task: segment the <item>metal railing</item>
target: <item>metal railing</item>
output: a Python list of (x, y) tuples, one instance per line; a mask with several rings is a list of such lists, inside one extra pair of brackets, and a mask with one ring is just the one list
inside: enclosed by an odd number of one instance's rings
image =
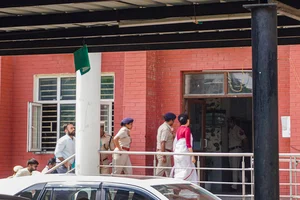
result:
[[(153, 174), (146, 173), (145, 170), (143, 175), (147, 174), (153, 176), (157, 167), (157, 162), (156, 155), (164, 155), (168, 156), (179, 155), (194, 156), (198, 159), (195, 166), (198, 176), (198, 183), (205, 187), (206, 185), (225, 186), (228, 188), (233, 184), (238, 185), (241, 190), (237, 193), (226, 192), (214, 193), (222, 199), (244, 199), (242, 200), (254, 199), (254, 166), (253, 153), (185, 153), (163, 152), (151, 152), (129, 151), (123, 151), (120, 153), (130, 155), (132, 161), (135, 156), (146, 156), (153, 156), (153, 165), (144, 166), (140, 165), (133, 165), (132, 169), (152, 169)], [(298, 191), (300, 176), (296, 173), (300, 171), (297, 167), (300, 160), (300, 154), (281, 153), (279, 156), (280, 170), (279, 168), (280, 178), (280, 186), (281, 192), (280, 199), (300, 199), (300, 195), (298, 195)], [(223, 173), (236, 171), (235, 170), (241, 174), (241, 178), (240, 182), (208, 180), (207, 176), (203, 176), (204, 172), (223, 172)], [(222, 161), (226, 158), (228, 159), (234, 157), (241, 157), (241, 168), (236, 168), (224, 167), (220, 166), (208, 165), (204, 162), (209, 158), (218, 158)], [(129, 167), (127, 166), (117, 166), (112, 163), (109, 165), (100, 165), (100, 167), (108, 167), (112, 168), (117, 167)], [(109, 151), (105, 151), (105, 154), (114, 154), (117, 152)], [(171, 168), (169, 167), (158, 167), (161, 168)]]
[[(144, 171), (143, 174), (133, 174), (138, 176), (143, 175), (154, 176), (157, 168), (157, 162), (156, 155), (162, 155), (171, 156), (178, 155), (195, 156), (197, 160), (195, 167), (197, 171), (198, 177), (197, 183), (203, 186), (211, 185), (218, 186), (227, 186), (228, 188), (233, 184), (239, 185), (240, 190), (239, 193), (229, 193), (224, 192), (220, 193), (214, 193), (222, 199), (244, 199), (242, 200), (254, 199), (254, 168), (253, 153), (185, 153), (163, 152), (151, 152), (129, 151), (116, 152), (112, 151), (105, 151), (105, 154), (110, 154), (112, 155), (118, 153), (127, 154), (131, 156), (131, 160), (133, 160), (134, 156), (146, 156), (153, 156), (153, 165), (149, 166), (137, 165), (130, 166), (134, 169), (151, 169), (152, 173)], [(279, 168), (280, 178), (280, 188), (281, 190), (280, 199), (289, 200), (300, 199), (300, 194), (298, 194), (298, 187), (300, 187), (300, 176), (298, 166), (300, 159), (300, 154), (282, 153), (279, 156), (280, 170)], [(203, 176), (204, 172), (231, 172), (235, 170), (241, 174), (241, 180), (240, 182), (208, 180), (207, 176)], [(241, 157), (241, 168), (234, 168), (210, 165), (204, 162), (208, 158), (220, 158), (221, 162), (225, 158), (229, 159), (233, 157)], [(59, 163), (44, 174), (49, 174), (75, 157), (75, 154)], [(112, 163), (108, 165), (99, 165), (99, 167), (107, 167), (111, 168), (118, 167), (129, 167), (125, 166), (115, 165)], [(68, 169), (68, 173), (76, 169)], [(247, 182), (247, 173), (250, 177)], [(170, 169), (170, 167), (158, 167), (163, 168)]]
[[(75, 158), (75, 154), (73, 154), (73, 155), (69, 157), (61, 162), (57, 164), (46, 172), (43, 174), (49, 174), (51, 173), (66, 163), (70, 160), (74, 158)], [(74, 168), (72, 169), (68, 168), (67, 171), (67, 173), (69, 173), (73, 171), (74, 170), (76, 169)]]

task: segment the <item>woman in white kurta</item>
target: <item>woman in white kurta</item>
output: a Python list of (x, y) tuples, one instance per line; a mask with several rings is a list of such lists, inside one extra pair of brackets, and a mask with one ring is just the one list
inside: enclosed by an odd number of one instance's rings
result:
[(116, 135), (115, 134), (114, 141), (115, 147), (114, 151), (119, 153), (113, 154), (113, 163), (114, 165), (113, 174), (121, 174), (123, 170), (125, 172), (123, 173), (130, 175), (132, 174), (132, 170), (130, 158), (128, 154), (122, 154), (121, 150), (122, 151), (129, 151), (131, 142), (130, 131), (132, 129), (133, 121), (135, 121), (131, 118), (126, 118), (121, 121), (121, 125), (122, 127)]
[[(189, 126), (190, 123), (187, 115), (186, 114), (182, 114), (178, 116), (178, 119), (181, 125), (178, 129), (176, 133), (176, 136), (173, 145), (173, 150), (175, 154), (178, 153), (186, 153), (193, 152), (192, 147), (192, 135)], [(196, 162), (195, 157), (193, 156), (178, 155), (174, 155), (174, 163), (173, 172), (172, 174), (174, 178), (181, 179), (189, 181), (196, 183), (198, 179), (194, 163)]]

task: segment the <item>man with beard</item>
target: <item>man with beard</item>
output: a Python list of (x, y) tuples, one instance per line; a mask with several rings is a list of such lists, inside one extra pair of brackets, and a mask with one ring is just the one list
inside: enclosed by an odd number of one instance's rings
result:
[[(75, 128), (73, 124), (69, 123), (63, 127), (66, 134), (65, 136), (61, 137), (58, 141), (56, 146), (55, 151), (56, 162), (58, 163), (62, 162), (66, 159), (74, 154), (75, 154)], [(70, 160), (63, 165), (58, 168), (57, 167), (57, 172), (60, 173), (65, 173), (71, 169), (72, 165), (74, 162), (74, 158)]]
[(14, 177), (29, 176), (31, 176), (34, 171), (36, 171), (39, 164), (38, 161), (33, 158), (27, 161), (27, 167), (24, 168), (19, 170), (18, 171)]

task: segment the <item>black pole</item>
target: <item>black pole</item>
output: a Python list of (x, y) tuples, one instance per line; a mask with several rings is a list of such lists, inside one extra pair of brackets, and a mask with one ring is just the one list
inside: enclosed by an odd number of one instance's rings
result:
[(254, 141), (254, 163), (255, 185), (255, 193), (254, 191), (255, 200), (279, 200), (279, 178), (278, 133), (278, 97), (277, 74), (277, 8), (276, 4), (258, 4), (256, 5), (248, 5), (244, 7), (251, 9), (252, 15), (252, 48), (253, 82), (253, 97)]

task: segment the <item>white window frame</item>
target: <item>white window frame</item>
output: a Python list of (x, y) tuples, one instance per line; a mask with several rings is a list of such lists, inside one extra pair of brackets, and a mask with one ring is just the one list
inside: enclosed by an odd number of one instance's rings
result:
[[(59, 139), (60, 135), (60, 120), (61, 122), (60, 115), (60, 105), (65, 104), (75, 104), (76, 106), (76, 100), (60, 100), (61, 88), (61, 78), (67, 78), (76, 77), (76, 75), (74, 74), (53, 74), (49, 75), (45, 74), (47, 75), (35, 75), (34, 78), (34, 90), (33, 95), (34, 103), (31, 104), (34, 105), (38, 105), (42, 107), (43, 104), (57, 104), (57, 140)], [(45, 78), (56, 78), (57, 80), (57, 98), (56, 100), (48, 101), (40, 101), (39, 98), (39, 80)], [(113, 76), (114, 78), (114, 90), (113, 99), (105, 99), (101, 100), (101, 96), (99, 97), (100, 103), (100, 105), (107, 105), (109, 106), (108, 127), (108, 134), (112, 134), (112, 103), (114, 102), (115, 94), (115, 74), (113, 73), (101, 73), (101, 77), (106, 76)], [(33, 123), (32, 122), (29, 117), (32, 116), (32, 107), (30, 110), (28, 107), (28, 131), (27, 138), (28, 136), (27, 151), (30, 152), (42, 152), (42, 121), (41, 119), (40, 122), (41, 123), (39, 132), (40, 136), (40, 145), (39, 143), (40, 148), (34, 150), (30, 147), (31, 143), (31, 138), (32, 132), (29, 125)], [(45, 152), (48, 153), (52, 153), (54, 152), (48, 151)], [(42, 120), (42, 112), (42, 110), (40, 116)], [(101, 95), (101, 90), (100, 93)]]
[[(30, 152), (34, 152), (41, 151), (42, 149), (42, 113), (42, 104), (35, 103), (31, 102), (28, 102), (28, 125), (27, 132), (28, 130), (27, 137), (28, 144), (27, 147), (27, 151)], [(37, 117), (39, 117), (39, 124), (38, 131), (40, 136), (39, 140), (40, 139), (38, 146), (38, 148), (33, 148), (32, 145), (32, 130), (38, 127), (33, 127), (33, 122), (32, 118), (33, 114), (33, 107), (38, 107), (40, 108), (40, 112), (39, 112)]]

